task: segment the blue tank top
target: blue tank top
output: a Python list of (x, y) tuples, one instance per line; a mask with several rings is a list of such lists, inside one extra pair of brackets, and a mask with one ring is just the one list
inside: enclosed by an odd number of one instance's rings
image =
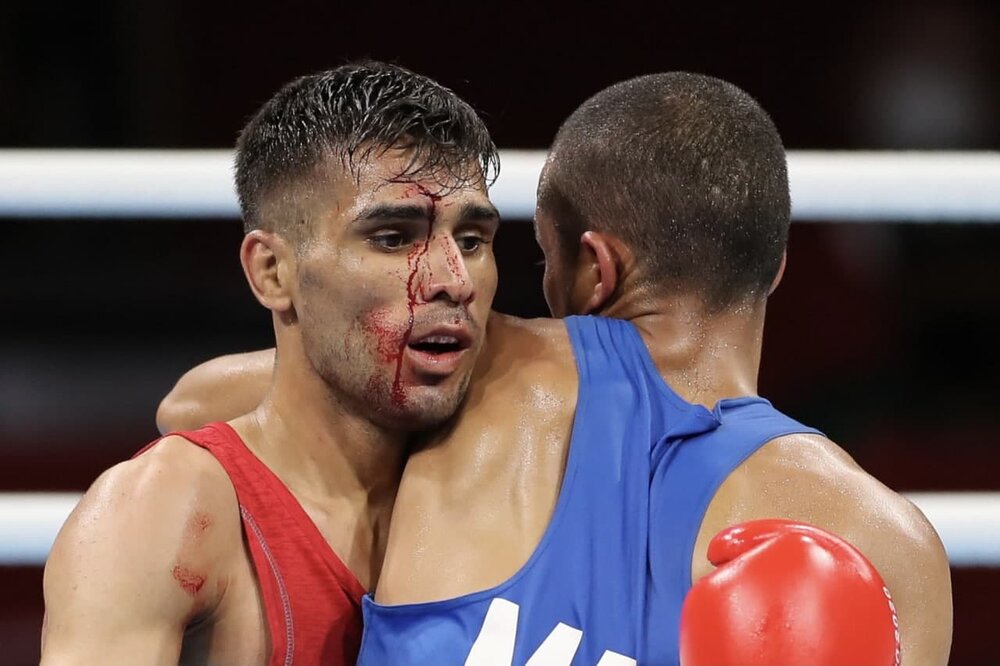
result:
[(722, 400), (711, 410), (684, 401), (662, 379), (636, 329), (627, 322), (596, 317), (571, 317), (566, 320), (579, 374), (578, 401), (562, 487), (550, 522), (532, 556), (514, 576), (493, 588), (444, 601), (390, 606), (378, 605), (367, 595), (363, 600), (364, 635), (358, 666), (588, 666), (665, 665), (678, 663), (678, 627), (681, 604), (690, 586), (692, 552), (702, 519), (713, 495), (732, 470), (766, 442), (784, 434), (817, 432), (781, 414), (762, 398), (752, 397)]

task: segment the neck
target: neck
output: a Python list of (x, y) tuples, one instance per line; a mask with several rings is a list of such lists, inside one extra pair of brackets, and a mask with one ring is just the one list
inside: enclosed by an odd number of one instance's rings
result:
[(391, 503), (395, 497), (407, 452), (407, 433), (378, 426), (340, 401), (299, 351), (279, 349), (271, 389), (257, 410), (233, 423), (250, 447), (290, 488), (300, 493), (330, 498), (347, 496), (372, 504)]
[(629, 320), (639, 331), (661, 375), (679, 395), (689, 402), (712, 408), (720, 399), (756, 395), (761, 352), (765, 306), (764, 300), (738, 305), (721, 312), (710, 312), (699, 297), (687, 294), (665, 296), (644, 294), (639, 290), (628, 290), (632, 297), (620, 299), (602, 311), (602, 315)]

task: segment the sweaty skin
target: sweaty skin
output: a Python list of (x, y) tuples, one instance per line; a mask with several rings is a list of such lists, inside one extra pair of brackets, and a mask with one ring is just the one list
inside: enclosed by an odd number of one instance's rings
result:
[[(391, 604), (441, 600), (489, 588), (509, 579), (528, 560), (546, 529), (560, 490), (575, 411), (577, 376), (566, 328), (556, 320), (521, 320), (493, 312), (488, 325), (487, 345), (476, 368), (464, 408), (446, 428), (430, 437), (408, 458), (398, 494), (376, 601)], [(946, 664), (951, 640), (950, 576), (945, 552), (933, 528), (912, 504), (868, 475), (834, 442), (816, 435), (795, 435), (773, 439), (733, 472), (716, 493), (703, 521), (692, 558), (692, 581), (712, 572), (706, 554), (709, 539), (726, 526), (752, 519), (779, 516), (816, 525), (847, 539), (872, 561), (891, 589), (901, 625), (903, 665)], [(662, 344), (643, 330), (643, 336), (667, 382), (686, 399), (699, 395), (707, 406), (732, 393), (705, 394), (704, 382), (683, 379), (713, 373), (684, 346), (669, 340)], [(162, 408), (166, 414), (174, 397), (197, 394), (210, 401), (220, 387), (214, 380), (221, 369), (216, 359), (184, 377)], [(178, 413), (178, 417), (200, 421), (214, 416), (207, 401), (200, 403), (203, 411)], [(253, 353), (250, 367), (267, 359), (269, 351)]]
[[(409, 157), (391, 150), (370, 161), (355, 180), (352, 175), (300, 207), (317, 226), (306, 246), (295, 250), (273, 233), (251, 232), (243, 244), (244, 269), (257, 298), (274, 313), (278, 353), (228, 357), (215, 366), (224, 372), (212, 378), (236, 389), (219, 394), (217, 406), (250, 449), (287, 486), (326, 541), (366, 590), (379, 579), (391, 512), (406, 449), (406, 431), (423, 426), (428, 415), (449, 416), (461, 401), (483, 339), (497, 274), (490, 245), (498, 220), (481, 178), (442, 190), (440, 181), (395, 181)], [(105, 472), (91, 487), (59, 533), (45, 569), (46, 622), (42, 650), (42, 666), (164, 664), (262, 665), (268, 662), (271, 644), (257, 580), (244, 540), (235, 490), (221, 464), (208, 452), (177, 435), (165, 437), (150, 450)], [(432, 355), (410, 346), (416, 339), (440, 329), (465, 332), (465, 351)], [(193, 422), (203, 406), (193, 401), (160, 410), (158, 423)]]
[[(557, 320), (522, 320), (494, 313), (489, 318), (487, 342), (479, 358), (464, 406), (446, 427), (429, 435), (409, 456), (400, 485), (376, 600), (386, 605), (441, 600), (490, 588), (510, 578), (527, 562), (547, 528), (561, 486), (576, 405), (577, 373), (566, 328)], [(831, 440), (815, 435), (792, 435), (771, 440), (734, 471), (716, 493), (703, 520), (692, 557), (692, 582), (712, 571), (706, 556), (708, 542), (717, 532), (733, 524), (759, 518), (784, 518), (814, 524), (851, 542), (876, 566), (890, 590), (899, 616), (903, 666), (945, 665), (950, 651), (952, 619), (949, 562), (936, 532), (918, 509), (865, 472)], [(649, 293), (630, 250), (611, 234), (585, 233), (574, 265), (561, 267), (550, 221), (540, 209), (536, 217), (538, 239), (547, 259), (544, 289), (553, 314), (590, 313), (629, 320), (637, 327), (662, 378), (685, 400), (712, 408), (719, 399), (756, 394), (765, 302), (746, 303), (728, 312), (707, 314), (696, 298), (680, 294), (664, 297)], [(186, 374), (161, 407), (161, 418), (169, 427), (186, 426), (230, 415), (212, 403), (234, 381), (253, 382), (253, 369), (266, 366), (266, 350), (244, 362), (245, 376), (222, 378), (234, 362), (216, 359)]]

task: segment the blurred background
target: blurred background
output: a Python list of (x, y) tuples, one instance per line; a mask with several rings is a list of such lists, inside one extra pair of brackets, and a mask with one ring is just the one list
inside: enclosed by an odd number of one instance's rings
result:
[[(604, 4), (413, 3), (405, 6), (289, 0), (281, 3), (139, 0), (71, 4), (0, 1), (0, 148), (226, 148), (258, 105), (292, 77), (367, 56), (405, 65), (454, 89), (482, 113), (500, 148), (545, 149), (562, 120), (587, 97), (613, 82), (656, 70), (690, 70), (723, 77), (746, 89), (770, 111), (789, 149), (996, 149), (1000, 144), (1000, 3), (913, 2), (709, 3)], [(787, 274), (769, 307), (761, 391), (783, 410), (822, 429), (889, 486), (898, 490), (1000, 490), (997, 329), (1000, 322), (1000, 224), (798, 223), (793, 225)], [(0, 491), (83, 491), (100, 472), (155, 438), (155, 406), (184, 370), (214, 355), (271, 346), (270, 316), (250, 297), (237, 260), (241, 226), (234, 220), (110, 220), (0, 219), (8, 268), (0, 292)], [(955, 614), (952, 664), (1000, 663), (995, 627), (1000, 568), (953, 568)], [(0, 567), (0, 663), (14, 665), (37, 663), (42, 608), (40, 567)], [(496, 309), (524, 316), (546, 315), (531, 224), (508, 219), (496, 243), (501, 279)]]

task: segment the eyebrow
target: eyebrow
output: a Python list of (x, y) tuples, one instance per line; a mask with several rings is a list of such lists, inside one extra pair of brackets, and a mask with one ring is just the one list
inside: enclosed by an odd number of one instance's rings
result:
[[(425, 220), (430, 218), (429, 206), (412, 203), (379, 203), (363, 209), (355, 219), (355, 223), (360, 222), (398, 220)], [(474, 203), (467, 203), (462, 208), (459, 214), (459, 223), (500, 221), (499, 211), (493, 206)]]
[(363, 209), (355, 219), (354, 222), (389, 220), (420, 220), (429, 218), (427, 206), (410, 203), (379, 203)]
[(461, 222), (483, 222), (500, 221), (500, 215), (495, 206), (472, 203), (468, 203), (462, 207), (459, 218)]

